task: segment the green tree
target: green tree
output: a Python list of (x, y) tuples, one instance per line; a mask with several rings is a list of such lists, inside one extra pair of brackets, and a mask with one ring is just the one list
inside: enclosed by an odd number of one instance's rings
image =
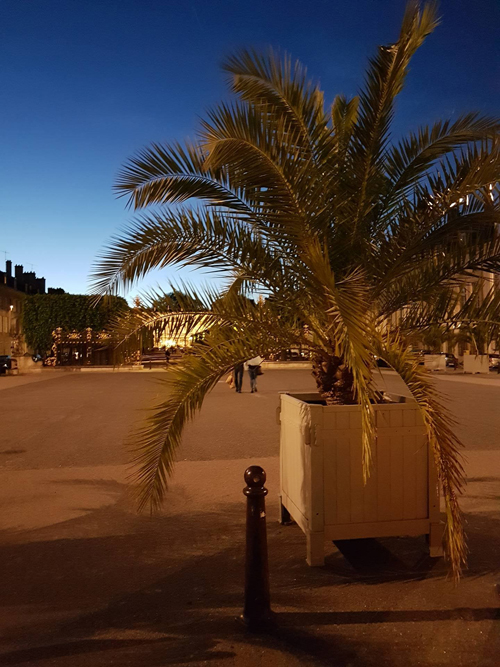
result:
[[(362, 409), (365, 476), (370, 472), (376, 393), (373, 383), (375, 355), (384, 358), (400, 375), (419, 404), (434, 452), (446, 505), (445, 546), (455, 575), (459, 575), (466, 551), (458, 500), (464, 476), (451, 422), (425, 372), (407, 348), (411, 337), (432, 327), (447, 329), (478, 315), (476, 305), (457, 301), (462, 277), (500, 269), (500, 243), (495, 230), (500, 220), (497, 185), (500, 173), (497, 120), (470, 113), (451, 121), (438, 121), (393, 143), (390, 132), (396, 99), (403, 88), (411, 58), (438, 23), (435, 5), (409, 2), (396, 43), (379, 48), (369, 64), (360, 95), (350, 100), (339, 94), (329, 107), (318, 84), (309, 79), (303, 66), (284, 55), (243, 50), (224, 61), (235, 102), (217, 105), (202, 122), (197, 143), (153, 144), (128, 161), (116, 186), (135, 209), (155, 208), (141, 216), (119, 239), (112, 242), (94, 270), (96, 292), (105, 293), (131, 284), (152, 269), (173, 265), (208, 269), (228, 279), (226, 290), (191, 291), (191, 320), (209, 316), (214, 319), (204, 344), (169, 373), (167, 397), (141, 433), (137, 457), (142, 505), (158, 506), (162, 501), (184, 425), (201, 406), (206, 395), (235, 364), (257, 354), (265, 355), (302, 344), (314, 348), (314, 372), (320, 391), (329, 403), (359, 403)], [(153, 328), (183, 313), (148, 313), (141, 326)], [(498, 322), (499, 301), (492, 293), (481, 317)], [(254, 291), (269, 297), (256, 309), (237, 297)]]
[(111, 329), (115, 319), (129, 309), (127, 303), (123, 298), (114, 296), (104, 299), (95, 304), (92, 298), (86, 295), (64, 294), (47, 294), (27, 296), (23, 303), (22, 318), (22, 328), (24, 337), (28, 346), (35, 352), (45, 355), (50, 351), (53, 341), (52, 332), (59, 327), (65, 332), (76, 331), (80, 332), (89, 327), (96, 331)]

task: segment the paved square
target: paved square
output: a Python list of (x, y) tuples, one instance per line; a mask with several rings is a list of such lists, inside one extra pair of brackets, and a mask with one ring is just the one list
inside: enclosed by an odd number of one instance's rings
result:
[[(498, 499), (500, 495), (500, 383), (497, 378), (446, 377), (436, 380), (448, 396), (467, 449), (468, 494), (465, 500), (471, 554), (469, 571), (457, 589), (446, 579), (446, 564), (427, 558), (423, 539), (404, 538), (333, 545), (324, 569), (311, 569), (305, 563), (305, 540), (297, 526), (281, 527), (277, 522), (278, 433), (275, 415), (279, 391), (310, 390), (314, 385), (308, 371), (266, 371), (255, 394), (237, 394), (220, 382), (207, 401), (199, 418), (188, 428), (165, 507), (157, 517), (137, 515), (126, 483), (128, 454), (123, 441), (149, 405), (163, 398), (162, 373), (61, 373), (22, 383), (16, 378), (0, 378), (0, 570), (3, 576), (0, 591), (0, 665), (73, 666), (254, 665), (340, 665), (365, 666), (447, 665), (477, 667), (497, 665), (500, 646), (498, 603), (494, 585), (499, 580), (500, 542)], [(268, 473), (268, 527), (273, 608), (279, 613), (279, 631), (268, 637), (248, 636), (235, 619), (242, 607), (244, 523), (243, 471), (249, 463), (260, 463)], [(396, 377), (385, 373), (381, 381), (394, 390)]]

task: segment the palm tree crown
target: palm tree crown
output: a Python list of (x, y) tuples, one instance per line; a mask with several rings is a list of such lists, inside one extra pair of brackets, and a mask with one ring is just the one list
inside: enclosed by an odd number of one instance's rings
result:
[[(215, 383), (241, 361), (301, 344), (308, 344), (314, 352), (314, 372), (320, 391), (329, 402), (355, 402), (362, 405), (365, 473), (369, 475), (371, 444), (374, 436), (373, 401), (378, 399), (373, 384), (374, 356), (382, 357), (400, 374), (420, 406), (434, 452), (447, 509), (446, 548), (455, 574), (459, 573), (465, 550), (458, 500), (463, 476), (457, 441), (435, 389), (409, 349), (410, 337), (431, 327), (446, 331), (477, 320), (492, 330), (497, 326), (500, 301), (493, 290), (481, 304), (474, 294), (461, 301), (459, 285), (474, 276), (477, 285), (484, 283), (484, 272), (497, 272), (500, 267), (500, 240), (496, 231), (500, 218), (498, 194), (500, 155), (496, 138), (499, 121), (472, 113), (420, 129), (397, 143), (390, 140), (395, 100), (403, 87), (411, 58), (437, 24), (435, 6), (410, 2), (405, 12), (399, 37), (394, 44), (380, 48), (369, 64), (362, 92), (351, 100), (339, 95), (328, 108), (322, 92), (301, 64), (272, 51), (264, 55), (247, 49), (227, 59), (224, 65), (236, 101), (213, 108), (201, 125), (197, 143), (154, 144), (129, 160), (118, 178), (117, 189), (136, 210), (153, 207), (110, 244), (94, 268), (95, 289), (102, 294), (129, 285), (152, 269), (169, 265), (201, 267), (226, 277), (227, 287), (200, 292), (184, 286), (174, 308), (161, 314), (149, 307), (120, 324), (123, 341), (146, 329), (185, 327), (205, 322), (209, 331), (202, 344), (193, 346), (195, 352), (169, 373), (167, 398), (140, 433), (138, 454), (141, 503), (157, 507), (162, 500), (184, 424), (194, 415)], [(257, 306), (244, 297), (256, 290), (267, 298)]]

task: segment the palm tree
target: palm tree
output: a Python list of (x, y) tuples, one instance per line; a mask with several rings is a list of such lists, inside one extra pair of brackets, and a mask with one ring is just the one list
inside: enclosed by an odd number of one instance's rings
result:
[[(458, 499), (464, 482), (458, 441), (436, 389), (408, 347), (417, 333), (440, 328), (445, 334), (464, 323), (483, 322), (495, 328), (500, 310), (500, 300), (492, 290), (482, 306), (472, 297), (460, 300), (462, 282), (484, 283), (484, 273), (500, 270), (500, 240), (496, 232), (500, 217), (497, 184), (500, 174), (500, 155), (496, 138), (499, 121), (471, 112), (452, 121), (439, 121), (393, 143), (390, 133), (396, 98), (403, 87), (411, 58), (438, 23), (435, 5), (409, 2), (397, 42), (380, 48), (370, 61), (362, 91), (351, 100), (339, 94), (328, 108), (318, 84), (308, 78), (305, 68), (285, 55), (244, 50), (228, 58), (223, 65), (236, 101), (215, 107), (201, 124), (196, 143), (153, 144), (128, 161), (115, 186), (134, 209), (148, 209), (122, 235), (111, 242), (95, 266), (94, 286), (101, 295), (132, 284), (152, 269), (165, 266), (198, 267), (224, 277), (225, 288), (197, 290), (183, 284), (176, 308), (162, 314), (145, 307), (140, 317), (121, 323), (122, 341), (130, 340), (142, 329), (172, 328), (205, 322), (209, 330), (202, 343), (169, 374), (166, 398), (139, 434), (137, 454), (140, 503), (154, 508), (161, 504), (185, 423), (194, 416), (210, 389), (237, 364), (257, 354), (264, 356), (293, 346), (308, 345), (314, 353), (313, 371), (319, 390), (329, 403), (360, 403), (363, 413), (364, 476), (369, 476), (374, 429), (373, 402), (379, 399), (373, 381), (376, 357), (381, 357), (399, 373), (420, 407), (433, 449), (446, 506), (445, 548), (457, 577), (465, 560), (465, 544)], [(255, 293), (266, 296), (257, 306), (244, 297)]]

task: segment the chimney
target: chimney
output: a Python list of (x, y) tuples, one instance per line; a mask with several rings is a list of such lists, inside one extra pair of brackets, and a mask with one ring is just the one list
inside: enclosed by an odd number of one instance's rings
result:
[(6, 273), (9, 278), (12, 276), (12, 261), (10, 260), (6, 260)]
[(24, 273), (23, 269), (23, 265), (15, 265), (15, 278), (20, 281), (24, 280), (23, 279), (23, 273)]

